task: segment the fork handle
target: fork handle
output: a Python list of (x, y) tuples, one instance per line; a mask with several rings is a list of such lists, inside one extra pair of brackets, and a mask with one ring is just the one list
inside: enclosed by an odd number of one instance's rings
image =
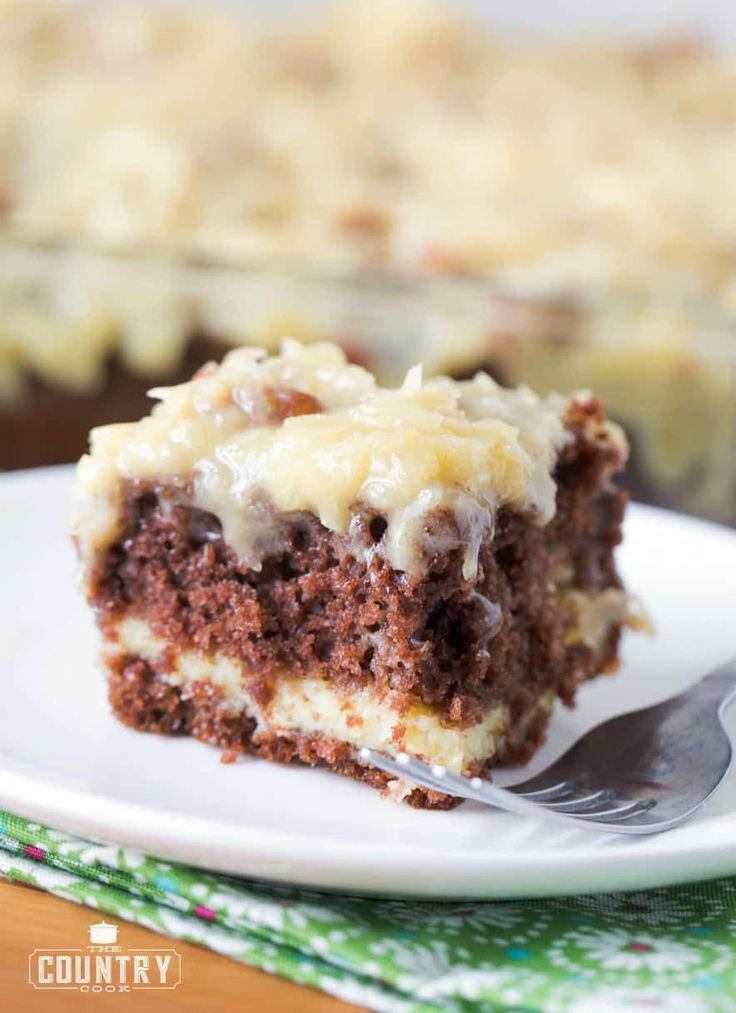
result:
[(716, 697), (714, 701), (717, 705), (719, 713), (723, 714), (736, 697), (736, 658), (733, 658), (705, 677), (688, 691), (700, 695), (706, 688), (712, 691)]

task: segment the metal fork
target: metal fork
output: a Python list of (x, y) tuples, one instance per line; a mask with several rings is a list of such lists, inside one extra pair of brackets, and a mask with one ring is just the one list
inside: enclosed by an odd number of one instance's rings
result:
[(593, 728), (544, 772), (524, 782), (505, 789), (479, 777), (468, 778), (422, 762), (402, 752), (395, 759), (369, 749), (360, 750), (361, 760), (423, 787), (517, 813), (575, 821), (595, 829), (624, 834), (653, 834), (672, 828), (693, 814), (721, 784), (731, 765), (732, 747), (723, 725), (724, 712), (736, 696), (736, 658), (678, 696), (648, 708), (618, 716)]

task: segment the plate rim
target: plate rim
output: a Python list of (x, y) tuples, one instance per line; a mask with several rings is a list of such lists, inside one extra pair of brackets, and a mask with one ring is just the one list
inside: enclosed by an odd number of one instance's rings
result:
[[(524, 863), (515, 862), (509, 853), (469, 852), (445, 848), (441, 854), (413, 846), (395, 850), (377, 841), (368, 861), (365, 848), (359, 841), (321, 839), (296, 831), (263, 829), (110, 798), (97, 793), (76, 790), (14, 771), (0, 769), (0, 799), (16, 814), (33, 821), (50, 822), (55, 829), (205, 870), (289, 886), (385, 897), (411, 897), (418, 899), (510, 900), (579, 895), (600, 891), (600, 868), (609, 859), (598, 834), (583, 848), (549, 853), (541, 846), (524, 850)], [(701, 829), (716, 825), (720, 833), (712, 836), (706, 832), (698, 848), (677, 846), (626, 862), (622, 853), (611, 866), (611, 892), (657, 887), (709, 879), (733, 873), (736, 863), (736, 812), (712, 817)], [(446, 874), (448, 862), (462, 863), (465, 875), (454, 880), (451, 890), (436, 889), (436, 877)], [(401, 889), (383, 882), (390, 860), (390, 880), (410, 871), (416, 876)], [(309, 858), (295, 864), (294, 850), (300, 841), (310, 842)], [(150, 813), (156, 814), (156, 831), (141, 829)], [(575, 878), (561, 882), (547, 879), (574, 870)], [(207, 840), (219, 841), (217, 851), (209, 851)], [(528, 878), (522, 885), (515, 877), (521, 874)], [(731, 838), (722, 833), (730, 828)]]

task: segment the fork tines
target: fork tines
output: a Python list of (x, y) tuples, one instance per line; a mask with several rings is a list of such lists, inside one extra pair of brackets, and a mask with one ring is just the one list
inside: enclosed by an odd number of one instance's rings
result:
[(475, 801), (524, 815), (537, 815), (541, 813), (596, 824), (609, 825), (612, 830), (619, 823), (651, 810), (656, 803), (652, 800), (618, 798), (608, 788), (590, 789), (573, 780), (561, 782), (532, 791), (517, 791), (500, 787), (487, 780), (477, 777), (469, 778), (452, 772), (440, 765), (429, 765), (404, 753), (399, 753), (395, 758), (367, 749), (360, 749), (360, 756), (363, 761), (427, 789)]

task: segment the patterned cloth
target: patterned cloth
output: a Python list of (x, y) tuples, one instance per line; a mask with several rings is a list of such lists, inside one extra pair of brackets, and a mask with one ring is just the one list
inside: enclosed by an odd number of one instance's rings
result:
[(178, 939), (199, 944), (247, 964), (384, 1013), (481, 1013), (508, 1010), (554, 1013), (653, 1013), (702, 1013), (736, 1011), (736, 879), (645, 892), (521, 902), (439, 903), (349, 898), (254, 883), (159, 861), (131, 850), (84, 840), (0, 811), (0, 874)]

